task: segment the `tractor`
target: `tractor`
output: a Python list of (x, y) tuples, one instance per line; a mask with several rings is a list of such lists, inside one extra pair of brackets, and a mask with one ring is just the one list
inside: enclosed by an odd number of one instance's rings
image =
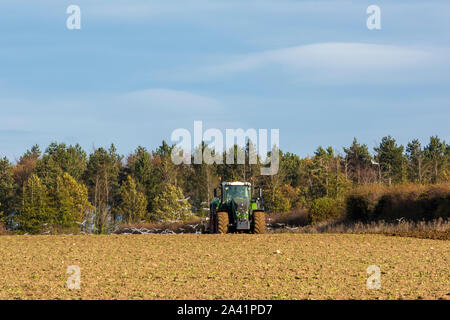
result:
[[(210, 206), (209, 223), (209, 233), (247, 232), (258, 234), (265, 233), (265, 214), (263, 204), (262, 190), (259, 188), (259, 197), (252, 199), (252, 185), (248, 182), (222, 182), (219, 188), (214, 188), (214, 194), (215, 200), (211, 202)], [(221, 193), (218, 195), (218, 190)]]

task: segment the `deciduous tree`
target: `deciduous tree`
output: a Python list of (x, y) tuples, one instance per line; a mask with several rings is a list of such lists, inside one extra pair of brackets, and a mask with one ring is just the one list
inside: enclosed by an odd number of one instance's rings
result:
[(88, 200), (88, 191), (86, 186), (77, 182), (72, 176), (71, 177), (66, 171), (63, 175), (57, 178), (57, 185), (54, 194), (55, 196), (54, 203), (56, 211), (56, 222), (59, 228), (68, 228), (77, 226), (77, 223), (81, 223), (88, 215), (93, 213), (94, 208)]

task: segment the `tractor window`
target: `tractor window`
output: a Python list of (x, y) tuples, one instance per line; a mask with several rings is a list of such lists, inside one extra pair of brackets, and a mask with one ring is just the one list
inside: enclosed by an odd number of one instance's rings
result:
[(237, 198), (244, 199), (249, 199), (249, 188), (246, 186), (226, 186), (225, 189), (226, 197), (226, 201), (230, 201)]

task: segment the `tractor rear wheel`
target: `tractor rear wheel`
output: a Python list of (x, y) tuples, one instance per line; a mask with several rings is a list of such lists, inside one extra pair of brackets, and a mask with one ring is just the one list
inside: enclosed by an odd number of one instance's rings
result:
[(222, 234), (224, 234), (228, 232), (228, 226), (229, 222), (228, 213), (226, 212), (218, 212), (217, 215), (217, 228), (216, 232)]
[(254, 221), (253, 232), (256, 234), (261, 234), (265, 233), (265, 212), (261, 211), (256, 211), (252, 214), (254, 214)]

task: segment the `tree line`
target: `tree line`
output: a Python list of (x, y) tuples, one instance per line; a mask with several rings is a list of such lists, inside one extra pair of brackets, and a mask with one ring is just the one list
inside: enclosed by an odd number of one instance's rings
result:
[[(450, 145), (436, 136), (430, 137), (429, 143), (423, 147), (416, 138), (404, 146), (398, 144), (394, 138), (386, 136), (371, 152), (367, 145), (359, 143), (355, 137), (351, 145), (340, 151), (330, 148), (317, 147), (313, 155), (302, 158), (293, 153), (280, 151), (280, 168), (277, 174), (270, 176), (260, 176), (260, 163), (249, 165), (248, 158), (251, 141), (246, 144), (246, 164), (225, 164), (225, 153), (223, 164), (188, 164), (175, 165), (171, 159), (172, 146), (163, 141), (160, 147), (150, 151), (140, 146), (126, 157), (118, 153), (115, 146), (95, 148), (89, 155), (78, 145), (53, 142), (43, 152), (36, 144), (12, 164), (6, 157), (0, 160), (0, 222), (11, 230), (30, 233), (80, 231), (98, 233), (110, 233), (122, 223), (137, 223), (142, 221), (169, 220), (181, 220), (194, 216), (206, 216), (214, 189), (221, 181), (251, 180), (255, 186), (263, 189), (266, 211), (284, 213), (297, 208), (315, 208), (322, 203), (328, 203), (342, 199), (355, 186), (374, 184), (393, 185), (408, 183), (431, 184), (450, 181)], [(199, 148), (209, 148), (203, 143)], [(235, 151), (240, 147), (234, 145)]]

